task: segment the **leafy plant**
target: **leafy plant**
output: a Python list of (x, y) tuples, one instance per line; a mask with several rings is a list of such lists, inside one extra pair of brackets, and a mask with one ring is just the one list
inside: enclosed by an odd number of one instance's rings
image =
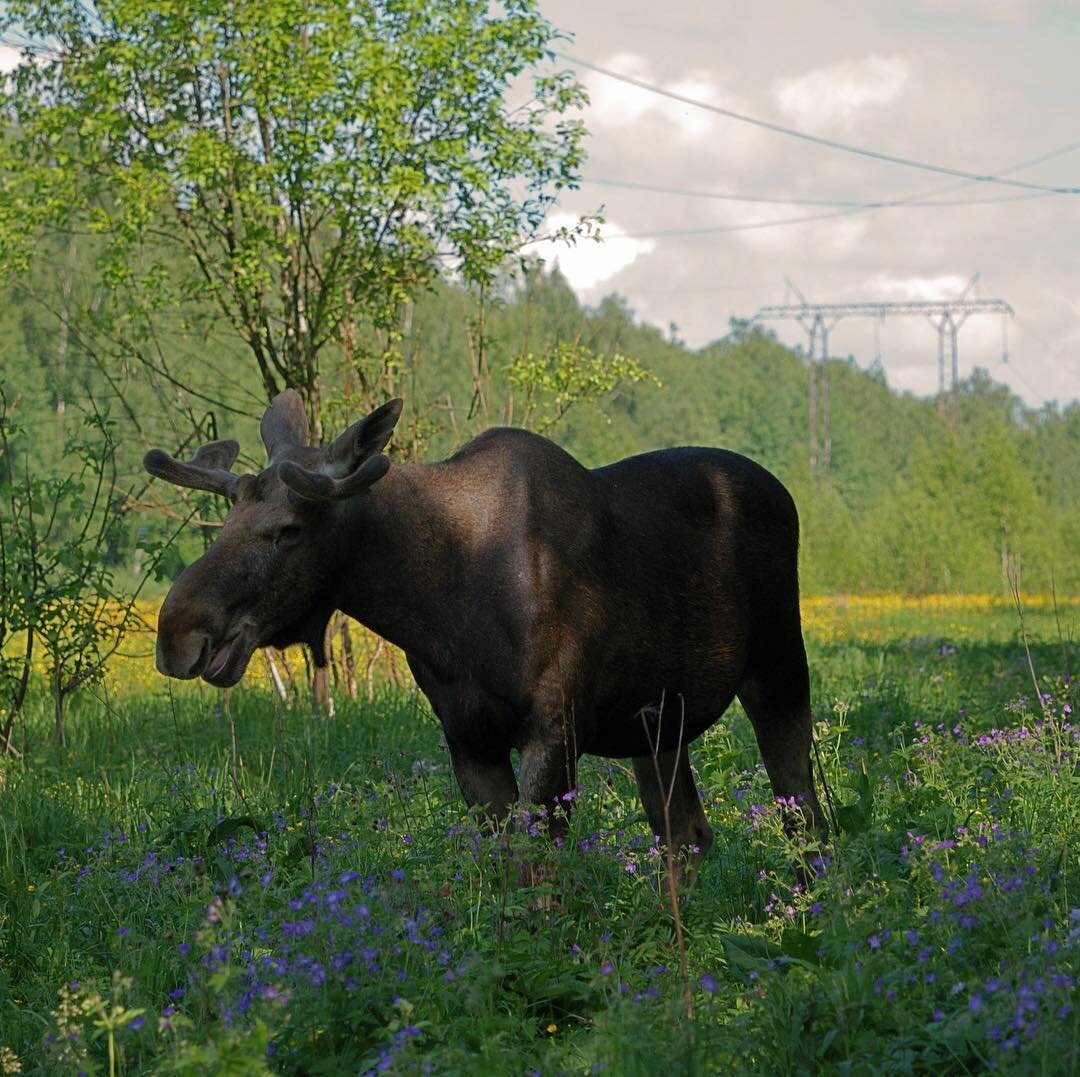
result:
[(100, 682), (108, 659), (117, 651), (130, 627), (139, 621), (134, 595), (121, 596), (115, 588), (109, 554), (122, 532), (124, 492), (120, 489), (115, 460), (115, 443), (109, 419), (94, 408), (85, 415), (82, 429), (66, 443), (67, 471), (42, 475), (31, 468), (29, 450), (0, 389), (0, 481), (0, 672), (0, 681), (6, 696), (6, 712), (0, 742), (10, 754), (15, 721), (25, 703), (37, 646), (41, 653), (54, 709), (54, 734), (58, 748), (64, 746), (64, 710), (69, 697), (82, 686)]
[[(320, 357), (331, 348), (342, 352), (365, 405), (375, 404), (397, 381), (401, 314), (416, 293), (445, 271), (482, 286), (541, 224), (557, 190), (575, 184), (582, 159), (583, 125), (571, 115), (585, 95), (571, 74), (550, 66), (553, 31), (533, 0), (511, 0), (496, 11), (484, 0), (373, 0), (353, 3), (238, 0), (227, 5), (169, 5), (123, 0), (87, 6), (72, 0), (16, 0), (4, 8), (0, 30), (16, 29), (30, 44), (9, 93), (0, 252), (8, 263), (27, 267), (40, 229), (90, 230), (103, 240), (98, 272), (127, 303), (110, 327), (144, 361), (155, 348), (149, 315), (170, 305), (211, 302), (245, 345), (268, 397), (288, 385), (302, 392), (317, 440), (322, 426)], [(367, 328), (384, 335), (373, 347)]]

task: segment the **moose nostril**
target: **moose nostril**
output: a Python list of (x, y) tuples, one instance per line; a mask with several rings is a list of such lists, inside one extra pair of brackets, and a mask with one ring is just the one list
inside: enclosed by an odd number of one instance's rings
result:
[(212, 645), (211, 637), (201, 631), (177, 638), (161, 630), (160, 625), (156, 647), (156, 664), (158, 671), (166, 675), (181, 679), (190, 679), (198, 676), (209, 661)]
[(186, 672), (188, 677), (195, 677), (204, 669), (210, 657), (211, 645), (211, 641), (209, 636), (203, 635), (200, 649), (193, 664), (189, 666)]

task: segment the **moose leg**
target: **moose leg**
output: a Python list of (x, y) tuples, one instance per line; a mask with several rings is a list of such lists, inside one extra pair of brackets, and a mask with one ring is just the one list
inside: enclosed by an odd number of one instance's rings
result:
[[(807, 824), (824, 838), (827, 834), (827, 822), (815, 792), (810, 759), (812, 731), (808, 672), (803, 644), (801, 638), (767, 672), (753, 671), (747, 675), (738, 692), (738, 697), (750, 719), (773, 790), (777, 797), (793, 798), (804, 814)], [(790, 833), (795, 827), (795, 817), (789, 814), (785, 824)]]
[(520, 770), (521, 802), (525, 805), (536, 804), (543, 806), (547, 812), (548, 832), (553, 839), (563, 839), (567, 830), (567, 817), (573, 799), (566, 795), (576, 787), (576, 756), (564, 741), (535, 740), (522, 749)]
[(653, 834), (667, 842), (669, 827), (672, 851), (679, 859), (679, 877), (688, 882), (713, 843), (713, 834), (702, 807), (689, 761), (688, 749), (685, 744), (679, 749), (652, 755), (634, 757), (632, 761), (641, 799)]
[(482, 757), (447, 739), (455, 776), (468, 806), (481, 805), (487, 821), (497, 827), (505, 820), (518, 797), (518, 790), (508, 750), (504, 756)]

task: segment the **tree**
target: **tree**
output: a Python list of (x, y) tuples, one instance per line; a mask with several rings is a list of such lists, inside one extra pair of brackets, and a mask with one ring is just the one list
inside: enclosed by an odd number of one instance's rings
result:
[[(585, 97), (569, 73), (546, 66), (554, 33), (533, 0), (507, 0), (494, 12), (487, 0), (239, 0), (228, 3), (127, 0), (12, 0), (0, 18), (0, 30), (28, 41), (25, 60), (12, 75), (0, 192), (0, 262), (26, 267), (42, 230), (91, 231), (101, 239), (100, 273), (126, 303), (109, 324), (139, 359), (152, 338), (149, 315), (170, 305), (212, 304), (243, 339), (268, 397), (290, 384), (303, 394), (316, 438), (322, 430), (321, 360), (331, 351), (353, 371), (362, 405), (393, 391), (399, 375), (402, 316), (413, 296), (442, 272), (483, 288), (511, 253), (537, 232), (558, 189), (575, 184), (582, 158), (583, 124), (569, 114)], [(184, 252), (183, 272), (177, 273), (169, 248)]]
[(121, 598), (113, 584), (113, 568), (105, 555), (124, 525), (120, 507), (126, 495), (118, 487), (113, 433), (108, 419), (93, 408), (65, 447), (66, 468), (43, 475), (31, 467), (30, 442), (14, 420), (13, 411), (0, 387), (0, 754), (11, 752), (14, 724), (25, 702), (35, 660), (35, 645), (44, 655), (54, 707), (54, 725), (58, 751), (65, 744), (64, 713), (67, 700), (78, 688), (101, 681), (106, 663), (138, 620), (136, 594)]

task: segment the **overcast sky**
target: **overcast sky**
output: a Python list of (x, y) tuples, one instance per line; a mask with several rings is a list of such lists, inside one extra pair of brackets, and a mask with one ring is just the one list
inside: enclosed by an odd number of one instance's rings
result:
[[(730, 316), (749, 317), (762, 305), (797, 300), (784, 286), (789, 277), (811, 303), (958, 297), (974, 273), (982, 274), (973, 296), (1005, 299), (1017, 313), (1008, 326), (1008, 361), (1004, 364), (1001, 317), (975, 316), (959, 331), (960, 376), (982, 366), (1030, 403), (1080, 397), (1080, 195), (1037, 195), (1021, 189), (973, 183), (830, 149), (741, 123), (582, 69), (592, 101), (584, 116), (590, 133), (584, 178), (759, 197), (865, 201), (902, 198), (954, 188), (938, 198), (981, 204), (877, 209), (814, 222), (743, 231), (667, 236), (663, 233), (841, 212), (831, 207), (741, 203), (585, 183), (561, 201), (559, 223), (603, 205), (608, 242), (557, 251), (561, 267), (583, 300), (593, 304), (612, 291), (625, 296), (638, 317), (665, 328), (673, 321), (681, 338), (695, 348), (726, 334)], [(689, 98), (874, 151), (990, 175), (1076, 143), (1076, 149), (1009, 177), (1054, 186), (1080, 187), (1080, 0), (842, 0), (744, 3), (686, 0), (541, 0), (548, 18), (575, 37), (565, 52)], [(841, 320), (830, 336), (830, 353), (868, 365), (879, 353), (890, 385), (924, 394), (937, 388), (937, 333), (924, 317), (890, 317), (876, 328), (872, 319)], [(805, 344), (805, 334), (793, 323), (778, 323), (781, 340)]]
[[(1080, 397), (1080, 195), (1046, 195), (983, 183), (960, 184), (945, 176), (829, 149), (720, 116), (581, 68), (591, 99), (585, 117), (590, 133), (583, 188), (562, 198), (557, 226), (603, 206), (605, 243), (551, 250), (582, 299), (593, 304), (612, 291), (625, 296), (638, 317), (666, 329), (673, 322), (681, 338), (695, 348), (725, 335), (731, 316), (749, 317), (762, 305), (796, 300), (784, 279), (788, 277), (812, 303), (958, 297), (975, 272), (982, 274), (973, 296), (1005, 299), (1017, 313), (1008, 326), (1008, 362), (1004, 363), (1001, 317), (975, 316), (960, 331), (960, 375), (980, 365), (1031, 403)], [(540, 0), (550, 20), (575, 37), (565, 52), (670, 92), (861, 148), (983, 174), (995, 174), (1076, 143), (1077, 149), (1009, 176), (1052, 186), (1080, 186), (1080, 0), (760, 0), (756, 4), (693, 0)], [(844, 319), (831, 332), (829, 353), (867, 365), (879, 354), (891, 386), (926, 394), (937, 390), (937, 332), (923, 317), (892, 317), (877, 326), (872, 319)], [(841, 208), (728, 201), (600, 185), (596, 180), (753, 197), (851, 201), (902, 199), (953, 188), (938, 198), (977, 204), (875, 209), (812, 222), (736, 231), (699, 231), (798, 217), (841, 213)], [(776, 323), (781, 340), (805, 344), (806, 336), (794, 323)], [(0, 48), (0, 68), (11, 66), (15, 55)]]

